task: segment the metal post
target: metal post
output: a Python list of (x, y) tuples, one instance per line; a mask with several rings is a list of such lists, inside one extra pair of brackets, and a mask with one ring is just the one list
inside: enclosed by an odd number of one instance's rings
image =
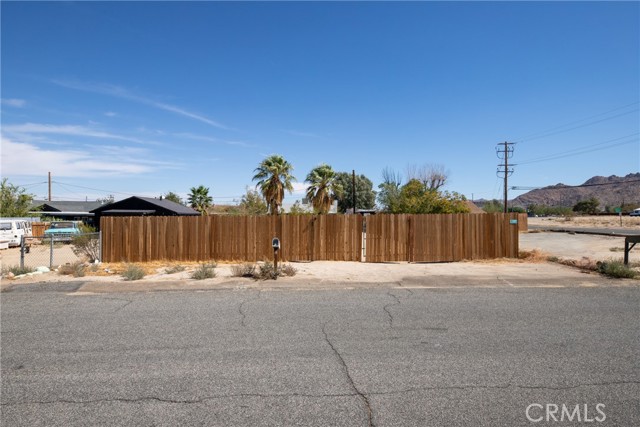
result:
[(50, 236), (50, 259), (49, 268), (52, 269), (53, 269), (53, 263), (54, 255), (53, 257), (54, 249), (54, 240), (53, 236)]
[(629, 246), (630, 246), (629, 238), (625, 238), (624, 260), (624, 265), (626, 266), (628, 265), (628, 261), (630, 248)]
[(102, 232), (101, 230), (98, 232), (99, 236), (99, 260), (98, 260), (101, 264), (102, 260), (102, 253), (103, 249), (102, 244)]
[(276, 273), (277, 276), (278, 266), (278, 250), (276, 247), (274, 250), (274, 270)]
[(20, 267), (22, 271), (24, 268), (25, 248), (25, 237), (23, 236), (21, 236), (20, 251)]

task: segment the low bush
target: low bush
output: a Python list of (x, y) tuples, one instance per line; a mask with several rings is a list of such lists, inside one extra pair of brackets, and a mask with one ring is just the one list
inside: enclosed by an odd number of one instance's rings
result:
[(121, 274), (125, 281), (131, 281), (138, 280), (142, 279), (145, 275), (145, 271), (141, 266), (134, 264), (127, 264), (124, 270)]
[(88, 262), (92, 263), (97, 260), (99, 260), (100, 254), (100, 242), (98, 234), (82, 234), (72, 239), (72, 249), (75, 254), (80, 257), (86, 257)]
[(627, 266), (621, 261), (616, 261), (612, 260), (612, 261), (597, 262), (597, 271), (609, 277), (616, 278), (635, 278), (639, 274), (634, 270)]
[(274, 280), (281, 276), (293, 276), (297, 273), (297, 269), (290, 265), (286, 264), (281, 265), (276, 269), (271, 261), (266, 261), (261, 265), (260, 265), (256, 271), (253, 276), (257, 280)]
[(286, 264), (282, 266), (280, 270), (282, 275), (291, 277), (296, 275), (297, 271), (297, 269), (289, 264)]
[(2, 267), (2, 276), (6, 276), (10, 273), (16, 276), (25, 274), (30, 273), (35, 271), (35, 269), (31, 267), (26, 266), (21, 268), (18, 264), (13, 266)]
[(216, 277), (215, 267), (218, 265), (214, 262), (215, 263), (204, 263), (199, 265), (194, 271), (191, 275), (191, 278), (197, 280), (202, 280)]
[(58, 274), (65, 275), (72, 275), (75, 277), (84, 277), (86, 270), (86, 266), (82, 261), (77, 261), (71, 264), (64, 264), (58, 268)]
[(244, 264), (233, 265), (231, 268), (231, 277), (253, 277), (256, 273), (256, 265), (252, 263), (242, 263)]
[(262, 280), (266, 280), (270, 279), (273, 280), (277, 279), (278, 275), (278, 271), (275, 270), (274, 264), (270, 261), (266, 261), (259, 266), (254, 276), (254, 278)]
[(185, 271), (186, 269), (186, 267), (181, 265), (173, 265), (175, 266), (167, 267), (165, 270), (165, 274), (172, 274)]

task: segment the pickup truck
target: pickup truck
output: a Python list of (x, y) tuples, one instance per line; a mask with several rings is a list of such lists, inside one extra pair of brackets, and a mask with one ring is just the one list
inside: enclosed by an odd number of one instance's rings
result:
[(80, 223), (75, 221), (54, 221), (46, 231), (45, 229), (44, 236), (46, 238), (51, 238), (55, 241), (60, 242), (71, 242), (74, 237), (81, 234)]

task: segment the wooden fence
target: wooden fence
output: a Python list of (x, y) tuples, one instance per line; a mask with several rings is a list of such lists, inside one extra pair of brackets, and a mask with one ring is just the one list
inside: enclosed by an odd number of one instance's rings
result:
[[(102, 253), (104, 262), (145, 262), (159, 260), (194, 261), (217, 260), (254, 262), (273, 258), (272, 237), (278, 237), (281, 243), (280, 259), (290, 261), (336, 260), (343, 261), (361, 261), (364, 252), (366, 262), (406, 261), (415, 262), (438, 262), (506, 257), (518, 257), (518, 226), (514, 221), (523, 217), (517, 214), (448, 214), (444, 215), (372, 215), (365, 218), (358, 215), (209, 216), (199, 217), (168, 216), (164, 217), (102, 217), (101, 224), (103, 247)], [(366, 220), (366, 233), (362, 228)]]
[(281, 243), (280, 258), (284, 260), (326, 260), (357, 261), (361, 260), (362, 220), (361, 216), (345, 215), (283, 215), (279, 216), (214, 216), (192, 217), (181, 216), (155, 217), (101, 217), (101, 227), (103, 239), (103, 262), (143, 262), (157, 260), (203, 261), (212, 259), (234, 261), (259, 261), (273, 258), (272, 237), (278, 237)]
[(45, 236), (44, 235), (44, 231), (49, 228), (50, 224), (49, 222), (32, 222), (31, 224), (32, 232), (32, 236), (37, 237)]
[(441, 262), (508, 257), (518, 257), (518, 214), (436, 214), (434, 215), (377, 215), (368, 217), (366, 224), (366, 262), (402, 261), (417, 262)]

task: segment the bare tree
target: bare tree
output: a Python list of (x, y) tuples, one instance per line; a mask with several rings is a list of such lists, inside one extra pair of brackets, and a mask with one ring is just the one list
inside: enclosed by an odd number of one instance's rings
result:
[(436, 190), (443, 186), (447, 183), (449, 172), (445, 170), (444, 166), (440, 164), (426, 164), (419, 166), (415, 164), (409, 164), (406, 169), (407, 181), (415, 179), (421, 182), (426, 188)]

